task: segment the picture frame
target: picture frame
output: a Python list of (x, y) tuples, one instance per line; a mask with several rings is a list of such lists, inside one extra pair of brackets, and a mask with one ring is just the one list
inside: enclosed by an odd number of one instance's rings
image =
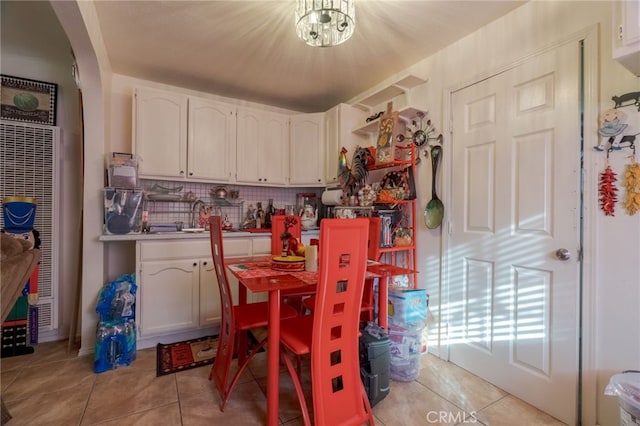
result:
[(7, 75), (2, 74), (0, 77), (1, 81), (0, 114), (1, 119), (44, 125), (56, 126), (57, 84)]
[(392, 101), (387, 104), (387, 112), (380, 117), (379, 130), (376, 146), (376, 164), (387, 164), (393, 162), (394, 150), (394, 133), (397, 126), (398, 116), (397, 111), (393, 111)]

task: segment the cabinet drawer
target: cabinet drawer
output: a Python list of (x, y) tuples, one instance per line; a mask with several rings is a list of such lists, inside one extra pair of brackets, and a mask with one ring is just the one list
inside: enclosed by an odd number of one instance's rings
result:
[(225, 238), (223, 241), (224, 255), (225, 257), (236, 256), (247, 256), (251, 254), (252, 242), (250, 238)]
[[(151, 241), (140, 242), (140, 251), (139, 255), (141, 261), (152, 260), (165, 260), (187, 258), (196, 258), (211, 257), (210, 241), (208, 239), (196, 240)], [(251, 240), (243, 238), (231, 238), (224, 240), (224, 252), (225, 256), (247, 256), (251, 254)]]
[(269, 255), (271, 252), (271, 238), (259, 237), (253, 237), (253, 250), (252, 255)]

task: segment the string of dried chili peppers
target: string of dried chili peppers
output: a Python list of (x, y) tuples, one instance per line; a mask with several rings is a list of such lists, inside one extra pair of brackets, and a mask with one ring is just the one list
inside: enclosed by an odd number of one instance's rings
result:
[(615, 204), (617, 201), (617, 190), (615, 183), (617, 180), (615, 173), (607, 163), (606, 169), (601, 173), (599, 186), (600, 202), (600, 206), (606, 216), (615, 216)]

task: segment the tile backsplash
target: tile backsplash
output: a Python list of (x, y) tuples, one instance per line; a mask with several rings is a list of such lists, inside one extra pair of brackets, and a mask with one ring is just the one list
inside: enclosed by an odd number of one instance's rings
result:
[[(251, 205), (254, 209), (258, 202), (262, 202), (263, 209), (267, 207), (269, 200), (273, 199), (273, 204), (276, 209), (284, 208), (288, 205), (296, 205), (297, 193), (315, 193), (319, 201), (324, 188), (289, 188), (249, 186), (228, 184), (224, 185), (144, 179), (140, 179), (140, 185), (148, 194), (155, 193), (151, 190), (155, 184), (166, 188), (176, 189), (182, 187), (180, 191), (175, 193), (184, 198), (186, 194), (190, 192), (194, 194), (195, 200), (201, 200), (208, 206), (213, 206), (213, 212), (226, 216), (232, 223), (234, 228), (238, 228), (246, 216), (247, 210)], [(176, 222), (183, 222), (185, 227), (191, 226), (190, 222), (192, 218), (191, 212), (193, 201), (154, 201), (146, 200), (145, 208), (149, 213), (148, 223), (153, 224), (172, 224)], [(228, 194), (232, 191), (238, 191), (238, 199), (227, 198), (234, 205), (226, 207), (216, 207), (210, 192), (219, 187), (224, 187)]]

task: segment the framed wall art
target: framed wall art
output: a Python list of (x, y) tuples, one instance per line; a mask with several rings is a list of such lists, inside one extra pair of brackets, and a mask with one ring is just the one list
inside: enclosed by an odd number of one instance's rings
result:
[(393, 112), (392, 101), (387, 104), (387, 112), (380, 117), (379, 132), (376, 147), (376, 164), (384, 164), (391, 163), (394, 158), (394, 132), (396, 128), (398, 119), (398, 111)]
[(56, 126), (56, 120), (57, 84), (5, 75), (1, 75), (0, 118), (7, 120), (11, 120), (36, 124)]

